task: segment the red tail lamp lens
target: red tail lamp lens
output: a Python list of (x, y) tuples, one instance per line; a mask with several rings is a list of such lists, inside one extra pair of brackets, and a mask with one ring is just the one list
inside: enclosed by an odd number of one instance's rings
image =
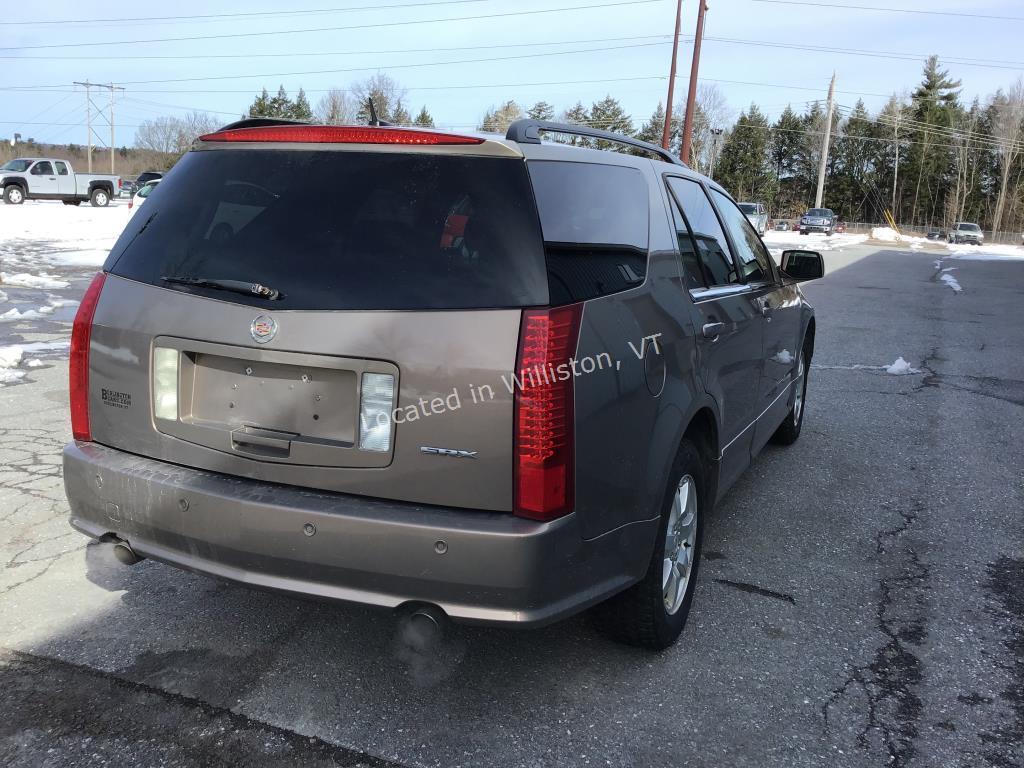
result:
[(574, 374), (571, 361), (577, 346), (582, 304), (552, 309), (523, 311), (516, 378), (519, 385), (515, 395), (515, 512), (519, 516), (541, 521), (548, 521), (572, 512), (574, 503)]
[(100, 272), (93, 279), (86, 291), (77, 311), (73, 324), (69, 360), (69, 386), (72, 433), (75, 440), (91, 441), (91, 436), (88, 401), (89, 391), (89, 353), (93, 320), (105, 279), (107, 274)]
[(200, 140), (206, 142), (281, 142), (304, 143), (343, 143), (405, 145), (474, 145), (484, 143), (482, 138), (428, 131), (386, 127), (284, 125), (233, 129), (224, 130), (201, 136)]

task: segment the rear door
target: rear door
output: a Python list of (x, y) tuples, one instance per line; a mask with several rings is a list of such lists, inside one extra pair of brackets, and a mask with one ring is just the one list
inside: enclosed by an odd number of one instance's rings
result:
[(73, 175), (71, 174), (69, 166), (63, 161), (54, 161), (57, 180), (57, 192), (63, 196), (71, 196), (75, 194), (75, 180)]
[[(113, 249), (92, 336), (90, 385), (94, 440), (117, 448), (179, 464), (267, 481), (426, 503), (490, 510), (512, 509), (513, 397), (507, 383), (515, 364), (522, 307), (548, 304), (542, 237), (524, 160), (458, 151), (373, 151), (366, 147), (313, 147), (235, 147), (192, 152), (155, 188)], [(244, 288), (243, 293), (165, 279), (206, 279)], [(270, 299), (260, 285), (280, 294)]]
[(712, 190), (712, 195), (730, 237), (742, 278), (752, 291), (750, 295), (763, 319), (762, 351), (757, 399), (758, 424), (755, 428), (752, 449), (755, 453), (762, 448), (789, 410), (791, 387), (797, 368), (797, 358), (800, 342), (801, 304), (795, 283), (784, 283), (778, 270), (760, 238), (733, 200), (718, 190)]
[(695, 309), (700, 371), (705, 387), (718, 404), (722, 422), (722, 488), (727, 487), (749, 463), (752, 437), (751, 425), (755, 420), (762, 355), (762, 324), (761, 309), (752, 286), (744, 283), (724, 230), (703, 186), (695, 180), (669, 175), (667, 182), (675, 207), (676, 225), (683, 268)]

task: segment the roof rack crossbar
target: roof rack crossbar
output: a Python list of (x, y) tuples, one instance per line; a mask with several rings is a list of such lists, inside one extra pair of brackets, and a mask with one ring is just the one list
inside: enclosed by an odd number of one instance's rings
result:
[(505, 139), (519, 143), (541, 144), (541, 133), (558, 133), (599, 139), (645, 150), (667, 162), (685, 167), (684, 163), (670, 151), (660, 146), (631, 137), (586, 126), (528, 119), (521, 119), (509, 125)]

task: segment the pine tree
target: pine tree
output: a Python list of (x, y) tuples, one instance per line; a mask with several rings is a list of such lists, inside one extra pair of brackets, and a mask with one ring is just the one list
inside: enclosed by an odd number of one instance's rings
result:
[(724, 145), (716, 169), (716, 179), (739, 200), (771, 201), (774, 197), (776, 185), (775, 174), (768, 168), (768, 149), (769, 127), (767, 119), (753, 103), (747, 112), (742, 112), (733, 130)]
[[(564, 112), (562, 121), (566, 123), (578, 125), (590, 125), (590, 114), (579, 100), (574, 106)], [(590, 141), (584, 137), (555, 135), (551, 137), (556, 141), (560, 141), (580, 146), (591, 146)]]
[(435, 127), (434, 121), (431, 115), (427, 110), (426, 106), (424, 104), (414, 121), (414, 125), (422, 127), (431, 128)]
[(527, 112), (528, 117), (535, 120), (548, 121), (552, 121), (555, 115), (553, 106), (547, 102), (542, 100), (533, 105)]
[(279, 90), (276, 96), (270, 99), (269, 106), (269, 117), (290, 118), (292, 114), (293, 104), (283, 86), (279, 85)]
[(647, 142), (660, 145), (663, 136), (664, 124), (666, 115), (663, 105), (659, 102), (656, 109), (652, 114), (649, 120), (643, 124), (637, 134), (637, 138)]
[(394, 125), (407, 126), (412, 123), (412, 117), (404, 105), (401, 99), (398, 99), (390, 116), (390, 120)]
[[(594, 127), (619, 134), (630, 135), (634, 134), (634, 129), (631, 118), (623, 109), (620, 103), (608, 94), (603, 100), (593, 103), (590, 113), (590, 124)], [(612, 149), (621, 150), (623, 146), (615, 143), (597, 139), (595, 146), (600, 149)]]
[(248, 117), (267, 117), (272, 116), (270, 112), (270, 100), (266, 88), (263, 88), (261, 94), (255, 99), (248, 112)]
[(312, 119), (313, 113), (310, 105), (303, 89), (300, 87), (298, 94), (290, 110), (292, 118), (297, 120), (308, 121)]

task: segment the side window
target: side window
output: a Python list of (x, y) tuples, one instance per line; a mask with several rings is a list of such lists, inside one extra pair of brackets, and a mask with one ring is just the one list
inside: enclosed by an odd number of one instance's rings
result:
[(684, 280), (688, 290), (705, 288), (706, 284), (696, 246), (684, 218), (674, 197), (671, 193), (669, 196), (670, 204), (682, 266)]
[(550, 302), (555, 305), (581, 301), (630, 289), (643, 284), (647, 269), (649, 217), (649, 188), (642, 172), (632, 167), (605, 164), (532, 160), (527, 163), (543, 233)]
[(68, 175), (68, 170), (67, 165), (63, 162), (59, 161), (55, 161), (54, 165), (56, 166), (57, 175), (65, 176)]
[(51, 163), (46, 161), (36, 163), (32, 168), (30, 172), (34, 175), (52, 175), (53, 171)]
[(740, 282), (725, 235), (717, 216), (704, 190), (697, 182), (679, 177), (668, 177), (668, 184), (688, 223), (709, 285), (728, 285)]
[(712, 190), (736, 249), (740, 270), (745, 282), (773, 281), (774, 277), (769, 256), (760, 238), (738, 206), (727, 196), (716, 190)]

